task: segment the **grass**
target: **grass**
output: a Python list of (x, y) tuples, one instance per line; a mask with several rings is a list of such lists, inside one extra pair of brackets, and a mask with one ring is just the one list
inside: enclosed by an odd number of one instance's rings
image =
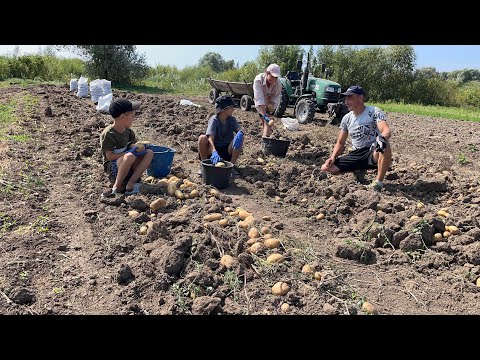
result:
[(59, 85), (63, 85), (66, 83), (59, 81), (47, 81), (37, 80), (25, 79), (13, 78), (11, 79), (7, 79), (3, 81), (0, 81), (0, 88), (4, 87), (17, 86), (24, 88), (35, 85), (46, 84)]
[(35, 110), (38, 109), (39, 101), (38, 97), (33, 96), (29, 94), (22, 94), (20, 95), (16, 95), (9, 99), (4, 103), (0, 105), (0, 141), (5, 141), (26, 142), (32, 139), (31, 135), (24, 132), (22, 128), (18, 125), (22, 120), (22, 118), (28, 118), (35, 113)]
[(480, 115), (479, 110), (455, 107), (433, 106), (427, 106), (415, 104), (408, 104), (388, 102), (386, 103), (372, 103), (368, 102), (367, 105), (376, 106), (385, 111), (407, 114), (411, 114), (458, 120), (463, 120), (467, 121), (480, 122)]

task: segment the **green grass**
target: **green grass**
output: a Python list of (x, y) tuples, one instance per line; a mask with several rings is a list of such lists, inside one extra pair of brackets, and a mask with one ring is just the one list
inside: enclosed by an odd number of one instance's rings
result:
[(17, 86), (24, 88), (31, 86), (43, 84), (60, 85), (64, 85), (65, 83), (66, 82), (56, 81), (47, 81), (37, 80), (25, 79), (14, 78), (10, 79), (7, 79), (3, 81), (0, 81), (0, 88), (4, 87)]
[[(0, 105), (0, 141), (9, 141), (7, 140), (22, 142), (30, 141), (32, 138), (29, 133), (24, 133), (21, 128), (19, 128), (17, 124), (21, 121), (23, 116), (27, 118), (34, 114), (35, 110), (38, 109), (39, 101), (38, 97), (28, 94), (22, 94), (14, 96), (4, 103)], [(20, 114), (17, 110), (21, 109)]]
[(367, 105), (376, 106), (385, 111), (401, 113), (435, 117), (458, 120), (480, 122), (480, 114), (478, 110), (454, 107), (432, 106), (428, 106), (412, 104), (395, 103), (391, 102), (383, 103), (372, 103), (368, 102)]

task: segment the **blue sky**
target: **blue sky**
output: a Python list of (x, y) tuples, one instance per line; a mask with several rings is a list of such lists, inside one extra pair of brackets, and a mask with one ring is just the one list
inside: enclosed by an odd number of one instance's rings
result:
[[(147, 62), (149, 66), (162, 65), (173, 65), (180, 69), (188, 65), (195, 65), (204, 54), (211, 51), (219, 53), (225, 60), (229, 60), (233, 59), (241, 65), (247, 61), (254, 60), (257, 56), (260, 45), (137, 45), (137, 51), (146, 55)], [(416, 45), (414, 46), (417, 57), (417, 68), (424, 67), (434, 67), (439, 71), (452, 71), (467, 68), (480, 69), (480, 45)], [(38, 53), (39, 48), (45, 46), (39, 45), (20, 45), (20, 54)], [(12, 53), (15, 45), (0, 45), (0, 54)], [(65, 53), (61, 53), (62, 56), (71, 56), (71, 54)], [(308, 50), (308, 45), (304, 47)]]

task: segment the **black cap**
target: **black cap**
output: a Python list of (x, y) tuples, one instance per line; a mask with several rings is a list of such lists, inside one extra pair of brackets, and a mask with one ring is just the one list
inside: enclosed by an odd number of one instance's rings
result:
[(125, 98), (121, 98), (113, 100), (110, 104), (109, 109), (109, 111), (110, 115), (114, 118), (116, 118), (123, 114), (123, 113), (128, 112), (135, 110), (136, 110), (140, 107), (141, 103), (141, 102), (137, 101), (133, 101), (133, 102)]
[(341, 93), (341, 95), (346, 95), (344, 96), (356, 94), (359, 95), (366, 95), (364, 90), (361, 86), (353, 85), (355, 86), (351, 86), (343, 93)]
[(236, 105), (235, 104), (231, 97), (227, 96), (219, 96), (215, 101), (215, 110), (216, 114), (218, 114), (225, 109), (229, 107), (233, 107)]

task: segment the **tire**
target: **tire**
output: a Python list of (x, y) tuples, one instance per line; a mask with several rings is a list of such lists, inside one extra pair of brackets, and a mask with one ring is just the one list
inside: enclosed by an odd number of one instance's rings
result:
[(279, 117), (281, 118), (284, 114), (286, 110), (289, 103), (289, 98), (286, 89), (283, 87), (282, 86), (281, 98), (280, 102), (274, 114), (275, 117)]
[(309, 122), (314, 118), (316, 110), (316, 104), (312, 101), (309, 99), (300, 99), (297, 103), (295, 107), (295, 116), (299, 123), (301, 124), (305, 124)]
[(209, 102), (210, 104), (214, 104), (216, 99), (219, 97), (220, 93), (217, 89), (213, 89), (213, 87), (210, 91), (209, 96)]
[(245, 111), (249, 111), (251, 108), (253, 102), (252, 98), (248, 95), (243, 95), (241, 98), (240, 102), (240, 106), (241, 110)]

